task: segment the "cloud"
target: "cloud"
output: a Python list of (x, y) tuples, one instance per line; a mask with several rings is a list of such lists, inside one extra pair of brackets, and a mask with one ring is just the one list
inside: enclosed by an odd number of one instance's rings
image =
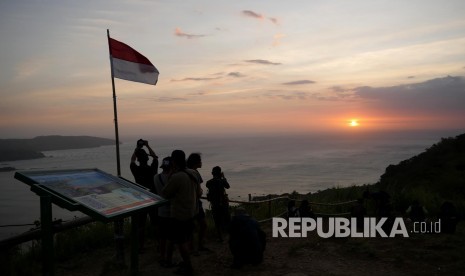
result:
[(159, 102), (173, 102), (186, 101), (186, 99), (185, 98), (175, 97), (159, 97), (154, 99), (156, 100), (154, 101)]
[(339, 93), (343, 93), (347, 91), (348, 90), (343, 87), (339, 86), (333, 86), (329, 88), (334, 92)]
[(175, 79), (170, 80), (173, 82), (190, 81), (206, 81), (215, 80), (220, 78), (222, 77), (201, 77), (203, 78), (195, 77), (188, 77), (186, 78), (177, 80)]
[(229, 75), (227, 76), (237, 77), (235, 78), (245, 77), (245, 75), (244, 75), (239, 72), (231, 72), (227, 74)]
[(278, 19), (273, 17), (269, 17), (268, 19), (273, 23), (277, 25), (279, 24)]
[(203, 96), (208, 94), (204, 91), (197, 91), (199, 92), (195, 92), (187, 94), (187, 95), (192, 96)]
[(280, 91), (278, 94), (275, 92), (268, 92), (263, 94), (262, 96), (266, 98), (272, 99), (291, 100), (304, 100), (308, 99), (312, 97), (312, 95), (306, 92), (298, 91), (293, 91), (295, 92), (291, 92), (284, 94), (283, 95)]
[(296, 85), (311, 84), (315, 83), (315, 81), (307, 80), (297, 80), (299, 81), (295, 81), (283, 83), (281, 84), (285, 85)]
[(244, 16), (256, 19), (262, 20), (266, 18), (271, 22), (276, 25), (279, 25), (279, 22), (277, 18), (275, 17), (267, 17), (262, 14), (249, 10), (243, 10), (242, 13)]
[(15, 79), (18, 80), (24, 80), (29, 78), (33, 76), (36, 76), (42, 73), (50, 62), (46, 60), (38, 59), (30, 59), (25, 61), (18, 64), (15, 69), (16, 69), (16, 74)]
[(258, 59), (254, 59), (256, 60), (245, 60), (245, 62), (258, 64), (267, 65), (281, 65), (281, 63), (276, 63), (266, 60)]
[(264, 16), (253, 11), (249, 10), (244, 10), (243, 9), (242, 14), (248, 17), (250, 17), (258, 19), (264, 19)]
[(367, 100), (371, 105), (379, 110), (393, 112), (420, 113), (433, 113), (438, 114), (454, 112), (464, 113), (465, 99), (465, 81), (463, 77), (454, 77), (448, 76), (443, 78), (438, 78), (419, 83), (400, 85), (388, 87), (372, 87), (366, 86), (353, 89), (357, 98)]
[(406, 78), (411, 79), (415, 78), (415, 76), (409, 76)]
[(175, 35), (180, 37), (184, 37), (188, 39), (193, 39), (198, 38), (205, 37), (205, 35), (189, 34), (183, 32), (180, 28), (176, 28), (175, 31)]
[(258, 97), (262, 97), (274, 100), (296, 100), (300, 101), (307, 100), (312, 100), (328, 102), (335, 102), (339, 101), (344, 100), (344, 102), (348, 102), (348, 100), (344, 99), (338, 95), (328, 95), (320, 93), (314, 93), (302, 91), (293, 91), (289, 92), (277, 91), (272, 91), (270, 92), (266, 92)]

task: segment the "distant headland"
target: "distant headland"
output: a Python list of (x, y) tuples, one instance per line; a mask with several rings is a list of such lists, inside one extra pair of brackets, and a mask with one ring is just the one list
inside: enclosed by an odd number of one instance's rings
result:
[(33, 159), (46, 157), (42, 152), (44, 151), (72, 149), (90, 148), (108, 145), (115, 145), (115, 140), (104, 138), (88, 136), (66, 136), (52, 135), (50, 136), (40, 136), (30, 139), (0, 139), (0, 161), (9, 161)]

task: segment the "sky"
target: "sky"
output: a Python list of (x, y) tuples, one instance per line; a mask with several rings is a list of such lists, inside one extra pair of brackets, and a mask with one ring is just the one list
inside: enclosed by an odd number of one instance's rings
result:
[(113, 103), (107, 29), (111, 37), (129, 45), (147, 57), (161, 72), (156, 86), (116, 79), (119, 136), (140, 135), (221, 135), (284, 133), (302, 133), (425, 130), (465, 129), (465, 0), (434, 1), (357, 1), (306, 0), (298, 1), (223, 1), (213, 0), (181, 1), (131, 0), (93, 1), (1, 0), (0, 5), (0, 138), (31, 138), (38, 135), (90, 135), (114, 137)]

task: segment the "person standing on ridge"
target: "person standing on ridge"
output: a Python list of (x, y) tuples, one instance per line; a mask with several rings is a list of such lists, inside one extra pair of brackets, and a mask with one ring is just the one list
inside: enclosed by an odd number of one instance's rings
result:
[[(130, 169), (134, 177), (136, 183), (148, 189), (153, 193), (155, 193), (154, 181), (154, 177), (157, 173), (158, 169), (158, 157), (149, 145), (147, 140), (138, 139), (137, 143), (136, 148), (133, 153), (131, 158)], [(139, 214), (139, 250), (142, 252), (144, 248), (145, 236), (145, 229), (147, 214), (149, 214), (151, 223), (153, 226), (157, 217), (156, 210), (145, 212)], [(150, 155), (153, 159), (149, 166), (149, 157)], [(149, 154), (143, 149), (144, 145), (148, 150)], [(138, 165), (136, 161), (139, 163)]]
[[(157, 235), (159, 246), (160, 260), (159, 262), (162, 267), (168, 268), (174, 266), (172, 261), (173, 251), (173, 246), (171, 233), (170, 226), (171, 221), (170, 210), (170, 203), (158, 207), (158, 230)], [(172, 170), (171, 157), (168, 156), (163, 159), (160, 167), (163, 171), (154, 177), (155, 188), (157, 194), (161, 195), (164, 188), (168, 183), (170, 174)]]
[(205, 212), (202, 204), (201, 197), (203, 193), (201, 186), (203, 180), (198, 170), (198, 169), (202, 167), (202, 161), (200, 153), (191, 153), (187, 160), (187, 168), (193, 170), (198, 180), (199, 187), (198, 188), (200, 192), (198, 195), (197, 205), (198, 203), (198, 214), (194, 218), (194, 222), (196, 222), (198, 226), (198, 244), (197, 251), (209, 251), (209, 249), (204, 246), (204, 242), (207, 226)]
[(208, 189), (207, 199), (208, 199), (211, 205), (213, 218), (218, 235), (219, 242), (223, 242), (222, 233), (226, 228), (230, 221), (229, 207), (229, 203), (227, 195), (225, 189), (229, 189), (230, 185), (224, 176), (224, 174), (219, 166), (215, 166), (212, 171), (213, 178), (207, 181), (206, 186)]
[(184, 150), (174, 150), (171, 155), (172, 167), (173, 171), (167, 185), (162, 189), (162, 196), (170, 200), (170, 206), (171, 224), (170, 231), (173, 236), (173, 240), (177, 247), (183, 260), (176, 273), (187, 275), (193, 275), (193, 270), (190, 258), (189, 246), (193, 232), (193, 223), (194, 217), (197, 213), (197, 201), (199, 192), (199, 187), (198, 180), (193, 170), (187, 169)]

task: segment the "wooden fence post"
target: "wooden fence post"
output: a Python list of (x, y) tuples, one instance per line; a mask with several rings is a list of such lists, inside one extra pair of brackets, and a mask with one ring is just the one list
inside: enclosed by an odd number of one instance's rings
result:
[(268, 218), (271, 218), (271, 195), (268, 195), (268, 201), (269, 199), (268, 204)]

